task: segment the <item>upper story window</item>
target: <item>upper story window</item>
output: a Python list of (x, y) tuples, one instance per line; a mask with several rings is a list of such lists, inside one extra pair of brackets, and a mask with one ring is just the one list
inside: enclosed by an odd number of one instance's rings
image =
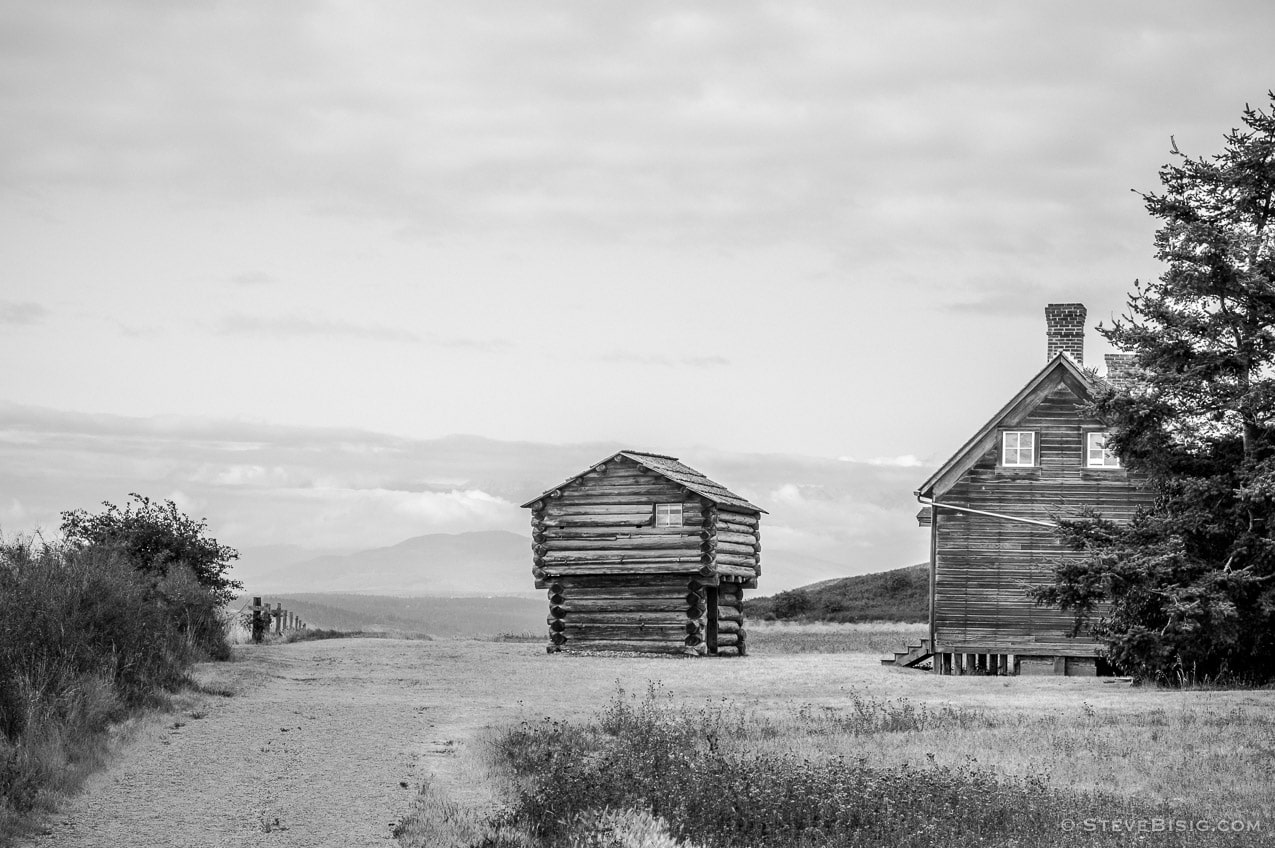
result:
[(1100, 432), (1088, 432), (1086, 436), (1086, 467), (1093, 468), (1119, 468), (1120, 464), (1117, 456), (1111, 450), (1106, 447), (1106, 433)]
[(1036, 465), (1036, 433), (1032, 431), (1007, 431), (1002, 434), (1002, 466), (1009, 467), (1031, 467)]
[(676, 503), (672, 504), (655, 504), (655, 518), (654, 523), (656, 527), (683, 527), (683, 507), (681, 503)]

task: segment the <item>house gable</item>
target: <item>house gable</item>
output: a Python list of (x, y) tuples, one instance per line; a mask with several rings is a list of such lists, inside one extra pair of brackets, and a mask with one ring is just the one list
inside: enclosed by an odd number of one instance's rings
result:
[[(1112, 521), (1129, 521), (1151, 498), (1138, 475), (1105, 460), (1091, 465), (1090, 436), (1106, 428), (1088, 409), (1105, 381), (1082, 369), (1085, 308), (1080, 304), (1049, 304), (1046, 308), (1048, 360), (1044, 367), (914, 493), (925, 506), (917, 518), (930, 532), (930, 636), (898, 653), (890, 663), (913, 666), (931, 656), (935, 673), (990, 674), (1026, 673), (1094, 674), (1102, 648), (1072, 612), (1035, 604), (1028, 590), (1051, 584), (1054, 566), (1086, 554), (1072, 550), (1056, 530), (1058, 520), (1092, 509)], [(1108, 372), (1116, 384), (1125, 368), (1114, 368), (1109, 357)]]
[(1022, 426), (1044, 401), (1059, 392), (1070, 393), (1080, 405), (1087, 403), (1092, 399), (1096, 383), (1066, 354), (1058, 354), (917, 490), (917, 496), (931, 499), (940, 498), (991, 451), (998, 451), (1000, 435), (1004, 430)]

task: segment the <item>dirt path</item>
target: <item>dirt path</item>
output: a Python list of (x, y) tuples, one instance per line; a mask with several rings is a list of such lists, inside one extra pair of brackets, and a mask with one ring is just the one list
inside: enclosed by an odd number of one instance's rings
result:
[(181, 699), (182, 709), (147, 723), (104, 772), (95, 776), (35, 846), (228, 846), (269, 844), (283, 846), (393, 844), (392, 827), (409, 806), (418, 777), (420, 754), (430, 738), (431, 713), (418, 696), (421, 680), (405, 678), (397, 665), (399, 653), (369, 639), (336, 648), (318, 642), (245, 650), (240, 662), (200, 667), (198, 676), (207, 682), (239, 690), (232, 698), (207, 695)]
[[(474, 779), (474, 758), (459, 756), (484, 728), (547, 716), (566, 717), (592, 713), (614, 692), (620, 678), (627, 689), (642, 691), (649, 680), (658, 680), (670, 695), (692, 699), (742, 698), (761, 703), (780, 698), (786, 703), (843, 701), (848, 688), (868, 687), (885, 696), (909, 687), (909, 676), (885, 672), (873, 658), (854, 655), (801, 655), (712, 661), (659, 658), (546, 656), (541, 645), (454, 641), (433, 642), (360, 639), (240, 648), (235, 662), (200, 666), (196, 676), (211, 687), (226, 686), (237, 694), (184, 696), (177, 711), (148, 720), (113, 759), (30, 845), (87, 848), (239, 846), (394, 846), (393, 831), (426, 780), (468, 807), (495, 803), (483, 781)], [(935, 697), (988, 695), (962, 678), (939, 678), (925, 687)]]

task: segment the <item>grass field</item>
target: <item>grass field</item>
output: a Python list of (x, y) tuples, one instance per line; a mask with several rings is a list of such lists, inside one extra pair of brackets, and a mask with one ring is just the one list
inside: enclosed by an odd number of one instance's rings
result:
[[(1270, 841), (1275, 824), (1275, 692), (1268, 690), (1156, 690), (1101, 679), (945, 677), (879, 666), (879, 656), (916, 632), (908, 625), (751, 626), (749, 659), (634, 661), (560, 657), (553, 662), (588, 664), (571, 672), (609, 675), (611, 689), (591, 685), (570, 708), (562, 708), (563, 693), (520, 692), (524, 715), (495, 727), (457, 753), (468, 782), (485, 785), (486, 804), (463, 803), (441, 785), (427, 785), (399, 836), (403, 845), (643, 846), (712, 845), (1144, 845), (1245, 846)], [(540, 701), (556, 704), (551, 716), (535, 714)], [(712, 677), (731, 681), (714, 695)]]
[(835, 624), (831, 623), (818, 623), (802, 624), (782, 622), (750, 622), (747, 627), (749, 652), (760, 655), (777, 655), (807, 653), (854, 653), (887, 656), (907, 643), (925, 636), (928, 630), (925, 624), (884, 622)]

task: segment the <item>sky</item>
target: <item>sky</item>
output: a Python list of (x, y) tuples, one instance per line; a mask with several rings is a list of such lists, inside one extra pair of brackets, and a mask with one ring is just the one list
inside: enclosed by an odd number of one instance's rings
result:
[[(1151, 221), (1137, 192), (1156, 189), (1171, 139), (1188, 155), (1213, 155), (1247, 103), (1262, 105), (1275, 82), (1275, 6), (1265, 2), (876, 3), (390, 2), (0, 3), (0, 363), (0, 534), (56, 528), (59, 510), (123, 501), (130, 490), (179, 501), (228, 545), (374, 546), (429, 532), (527, 528), (519, 503), (622, 446), (674, 454), (770, 510), (765, 532), (781, 552), (863, 572), (921, 561), (927, 552), (911, 492), (1044, 363), (1044, 304), (1080, 300), (1094, 325), (1120, 314), (1134, 279), (1157, 277)], [(1091, 328), (1086, 355), (1096, 364), (1106, 346)]]

